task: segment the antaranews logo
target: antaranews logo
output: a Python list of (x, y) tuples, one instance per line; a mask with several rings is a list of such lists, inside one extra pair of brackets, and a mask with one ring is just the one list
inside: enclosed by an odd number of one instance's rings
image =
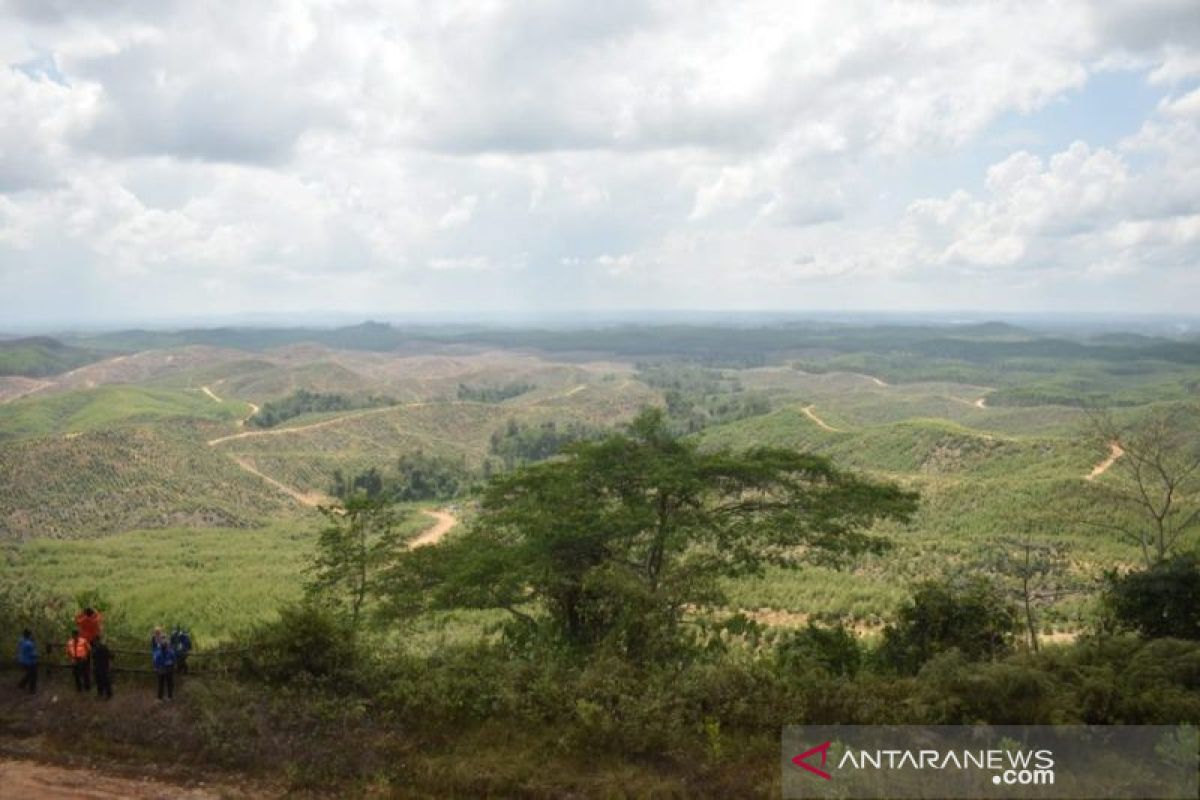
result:
[[(971, 750), (908, 749), (896, 748), (865, 750), (844, 749), (836, 764), (836, 770), (985, 770), (991, 773), (991, 782), (995, 785), (1054, 785), (1054, 753), (1048, 749), (1025, 749), (1017, 747)], [(793, 757), (792, 764), (824, 780), (832, 780), (832, 775), (825, 770), (832, 741), (826, 741)], [(808, 759), (820, 756), (820, 768), (813, 765)]]
[(825, 780), (831, 780), (831, 774), (808, 763), (807, 759), (818, 753), (820, 754), (820, 767), (826, 766), (828, 751), (832, 743), (831, 741), (827, 741), (793, 757), (792, 762), (797, 766)]
[(1200, 793), (1200, 736), (1195, 726), (790, 726), (784, 729), (781, 744), (783, 798), (834, 798), (861, 800), (948, 797), (1007, 800), (1016, 797), (1052, 800), (1088, 796), (1103, 800), (1196, 800)]

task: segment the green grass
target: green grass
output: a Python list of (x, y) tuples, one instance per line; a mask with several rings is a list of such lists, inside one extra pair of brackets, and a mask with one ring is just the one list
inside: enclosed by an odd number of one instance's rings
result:
[(0, 342), (0, 376), (16, 375), (30, 377), (42, 377), (57, 374), (98, 360), (102, 355), (92, 350), (64, 344), (56, 340), (45, 337), (33, 337)]
[[(194, 631), (202, 647), (273, 618), (281, 606), (299, 599), (322, 519), (315, 517), (300, 521), (276, 521), (262, 528), (174, 528), (132, 531), (106, 537), (80, 540), (37, 539), (9, 546), (0, 565), (0, 580), (25, 581), (46, 593), (69, 597), (96, 590), (110, 606), (104, 610), (123, 639), (136, 637), (158, 625), (183, 624)], [(411, 536), (430, 526), (430, 520), (411, 506), (401, 524), (402, 535)], [(436, 632), (425, 634), (436, 640)]]
[(241, 404), (216, 403), (200, 392), (115, 385), (50, 395), (21, 399), (0, 406), (0, 440), (69, 434), (110, 429), (122, 426), (179, 419), (197, 419), (231, 423), (245, 413)]
[(8, 566), (0, 567), (4, 579), (25, 579), (44, 591), (69, 596), (95, 589), (111, 604), (106, 613), (128, 631), (150, 631), (155, 624), (173, 625), (178, 622), (192, 627), (201, 642), (219, 639), (269, 618), (280, 605), (300, 597), (302, 570), (310, 560), (315, 540), (316, 522), (306, 524), (280, 523), (257, 529), (208, 529), (178, 528), (132, 531), (102, 538), (67, 541), (36, 539), (10, 549)]

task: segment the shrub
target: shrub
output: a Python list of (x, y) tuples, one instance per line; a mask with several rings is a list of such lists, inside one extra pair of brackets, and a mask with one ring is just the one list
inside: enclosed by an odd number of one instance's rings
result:
[(882, 663), (897, 671), (913, 674), (935, 654), (954, 649), (968, 660), (993, 659), (1010, 651), (1013, 634), (1018, 628), (1016, 611), (993, 584), (981, 578), (974, 578), (960, 584), (946, 581), (928, 581), (918, 587), (911, 601), (900, 609), (897, 622), (884, 629), (884, 641), (879, 653)]
[(359, 661), (353, 631), (330, 610), (314, 604), (308, 603), (281, 609), (279, 620), (260, 627), (251, 638), (246, 664), (251, 673), (269, 682), (281, 684), (305, 681), (327, 684), (332, 688), (347, 688), (355, 684), (355, 668)]
[(1144, 570), (1131, 572), (1123, 576), (1113, 573), (1107, 574), (1104, 600), (1107, 611), (1116, 625), (1133, 630), (1148, 638), (1171, 637), (1196, 640), (1200, 638), (1200, 563), (1195, 555), (1182, 555)]
[(862, 665), (862, 650), (855, 636), (840, 625), (828, 628), (817, 627), (811, 621), (806, 628), (785, 634), (776, 644), (775, 656), (778, 664), (784, 671), (793, 672), (815, 664), (832, 675), (854, 677)]

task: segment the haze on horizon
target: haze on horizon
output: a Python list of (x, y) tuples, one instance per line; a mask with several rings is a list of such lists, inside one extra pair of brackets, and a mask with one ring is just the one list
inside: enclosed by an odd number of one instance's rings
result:
[(0, 330), (54, 324), (271, 314), (527, 313), (659, 309), (1120, 312), (1138, 314), (1194, 314), (1200, 303), (1200, 12), (1194, 0), (1115, 0), (1103, 3), (619, 2), (542, 7), (531, 3), (159, 3), (8, 0), (0, 7), (0, 219)]

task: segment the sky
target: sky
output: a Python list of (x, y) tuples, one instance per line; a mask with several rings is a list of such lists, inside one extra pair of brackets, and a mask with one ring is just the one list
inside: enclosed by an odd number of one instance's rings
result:
[(1174, 314), (1200, 311), (1200, 4), (1195, 0), (904, 2), (705, 0), (573, 2), (248, 2), (0, 0), (0, 227), (0, 326), (112, 322), (247, 314), (582, 311), (644, 309), (887, 311), (954, 310)]

